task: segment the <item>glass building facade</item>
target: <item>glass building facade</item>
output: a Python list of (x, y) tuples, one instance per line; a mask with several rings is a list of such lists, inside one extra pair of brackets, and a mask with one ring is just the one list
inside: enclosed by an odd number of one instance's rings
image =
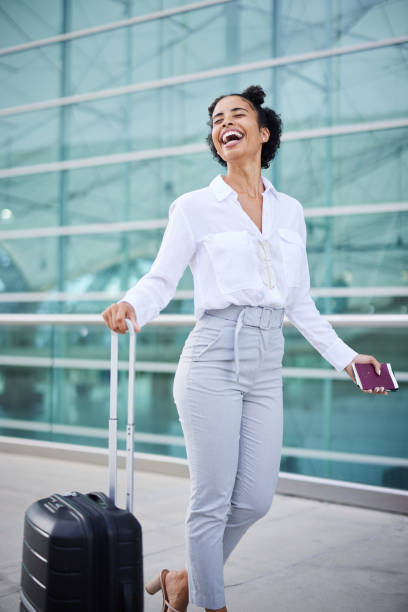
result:
[[(281, 115), (284, 133), (278, 155), (264, 175), (280, 190), (297, 198), (305, 208), (312, 295), (321, 314), (361, 314), (368, 319), (360, 325), (337, 328), (339, 335), (359, 353), (372, 354), (380, 361), (391, 362), (400, 385), (399, 392), (377, 397), (361, 393), (344, 373), (339, 375), (293, 326), (285, 326), (284, 389), (284, 448), (281, 471), (408, 489), (408, 327), (370, 327), (369, 317), (375, 314), (407, 315), (408, 309), (408, 65), (408, 6), (406, 0), (293, 0), (244, 0), (184, 2), (180, 0), (39, 0), (33, 4), (0, 0), (0, 313), (85, 314), (100, 313), (149, 270), (160, 245), (171, 202), (182, 193), (205, 186), (223, 169), (211, 156), (206, 144), (208, 107), (214, 98), (259, 83), (268, 94), (265, 103)], [(109, 398), (109, 331), (106, 327), (42, 325), (22, 328), (12, 324), (0, 326), (0, 434), (106, 447)], [(173, 377), (182, 346), (191, 327), (161, 327), (146, 326), (137, 338), (136, 410), (136, 450), (185, 457), (182, 432), (172, 394)], [(193, 279), (188, 267), (165, 313), (193, 313)], [(120, 424), (123, 429), (126, 407), (126, 375), (120, 373)], [(123, 339), (121, 360), (126, 360), (127, 344)]]

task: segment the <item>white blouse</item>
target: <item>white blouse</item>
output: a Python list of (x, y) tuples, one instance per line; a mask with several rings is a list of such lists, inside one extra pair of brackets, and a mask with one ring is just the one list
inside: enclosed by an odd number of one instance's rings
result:
[(204, 188), (185, 193), (172, 202), (169, 209), (169, 218), (158, 253), (150, 269), (121, 299), (134, 307), (140, 327), (157, 317), (173, 297), (178, 283), (189, 264), (194, 280), (194, 313), (197, 319), (201, 318), (205, 310), (223, 308), (231, 304), (243, 305), (284, 307), (287, 318), (325, 359), (338, 371), (344, 369), (358, 353), (340, 339), (331, 325), (318, 311), (310, 294), (310, 280), (306, 248), (306, 228), (303, 207), (295, 198), (276, 190), (270, 181), (263, 177), (262, 233), (240, 204), (236, 193), (219, 174)]

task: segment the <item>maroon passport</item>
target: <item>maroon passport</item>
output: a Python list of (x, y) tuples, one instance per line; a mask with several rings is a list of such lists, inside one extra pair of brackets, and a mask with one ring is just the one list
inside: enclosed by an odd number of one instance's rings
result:
[(391, 363), (381, 363), (380, 372), (381, 370), (380, 376), (376, 373), (374, 365), (370, 363), (366, 364), (360, 363), (352, 363), (353, 372), (358, 385), (363, 390), (373, 389), (376, 387), (384, 387), (385, 390), (393, 391), (397, 391), (399, 387), (391, 367)]

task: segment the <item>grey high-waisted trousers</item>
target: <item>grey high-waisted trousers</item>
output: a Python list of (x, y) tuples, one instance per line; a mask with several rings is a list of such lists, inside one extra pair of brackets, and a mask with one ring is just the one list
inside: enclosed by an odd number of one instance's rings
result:
[(188, 573), (189, 601), (203, 608), (217, 609), (226, 605), (224, 585), (223, 567), (230, 554), (251, 524), (266, 514), (271, 505), (276, 487), (280, 465), (283, 425), (282, 402), (282, 359), (284, 351), (284, 339), (282, 331), (284, 308), (241, 306), (231, 305), (224, 309), (207, 310), (188, 336), (182, 351), (174, 380), (173, 393), (184, 435), (190, 474), (191, 494), (185, 521), (186, 551), (186, 566)]

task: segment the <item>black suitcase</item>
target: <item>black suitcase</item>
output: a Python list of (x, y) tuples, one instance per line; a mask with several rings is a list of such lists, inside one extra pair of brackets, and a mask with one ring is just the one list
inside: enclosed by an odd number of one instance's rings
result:
[(135, 331), (131, 322), (126, 320), (129, 331), (129, 367), (128, 418), (126, 440), (127, 496), (126, 510), (116, 507), (117, 441), (117, 382), (118, 360), (118, 334), (111, 332), (111, 363), (109, 441), (109, 497), (100, 492), (84, 494), (73, 492), (61, 495), (55, 494), (35, 502), (27, 510), (25, 515), (20, 600), (20, 610), (35, 612), (142, 612), (144, 608), (142, 537), (141, 525), (133, 514), (133, 467), (134, 411)]

